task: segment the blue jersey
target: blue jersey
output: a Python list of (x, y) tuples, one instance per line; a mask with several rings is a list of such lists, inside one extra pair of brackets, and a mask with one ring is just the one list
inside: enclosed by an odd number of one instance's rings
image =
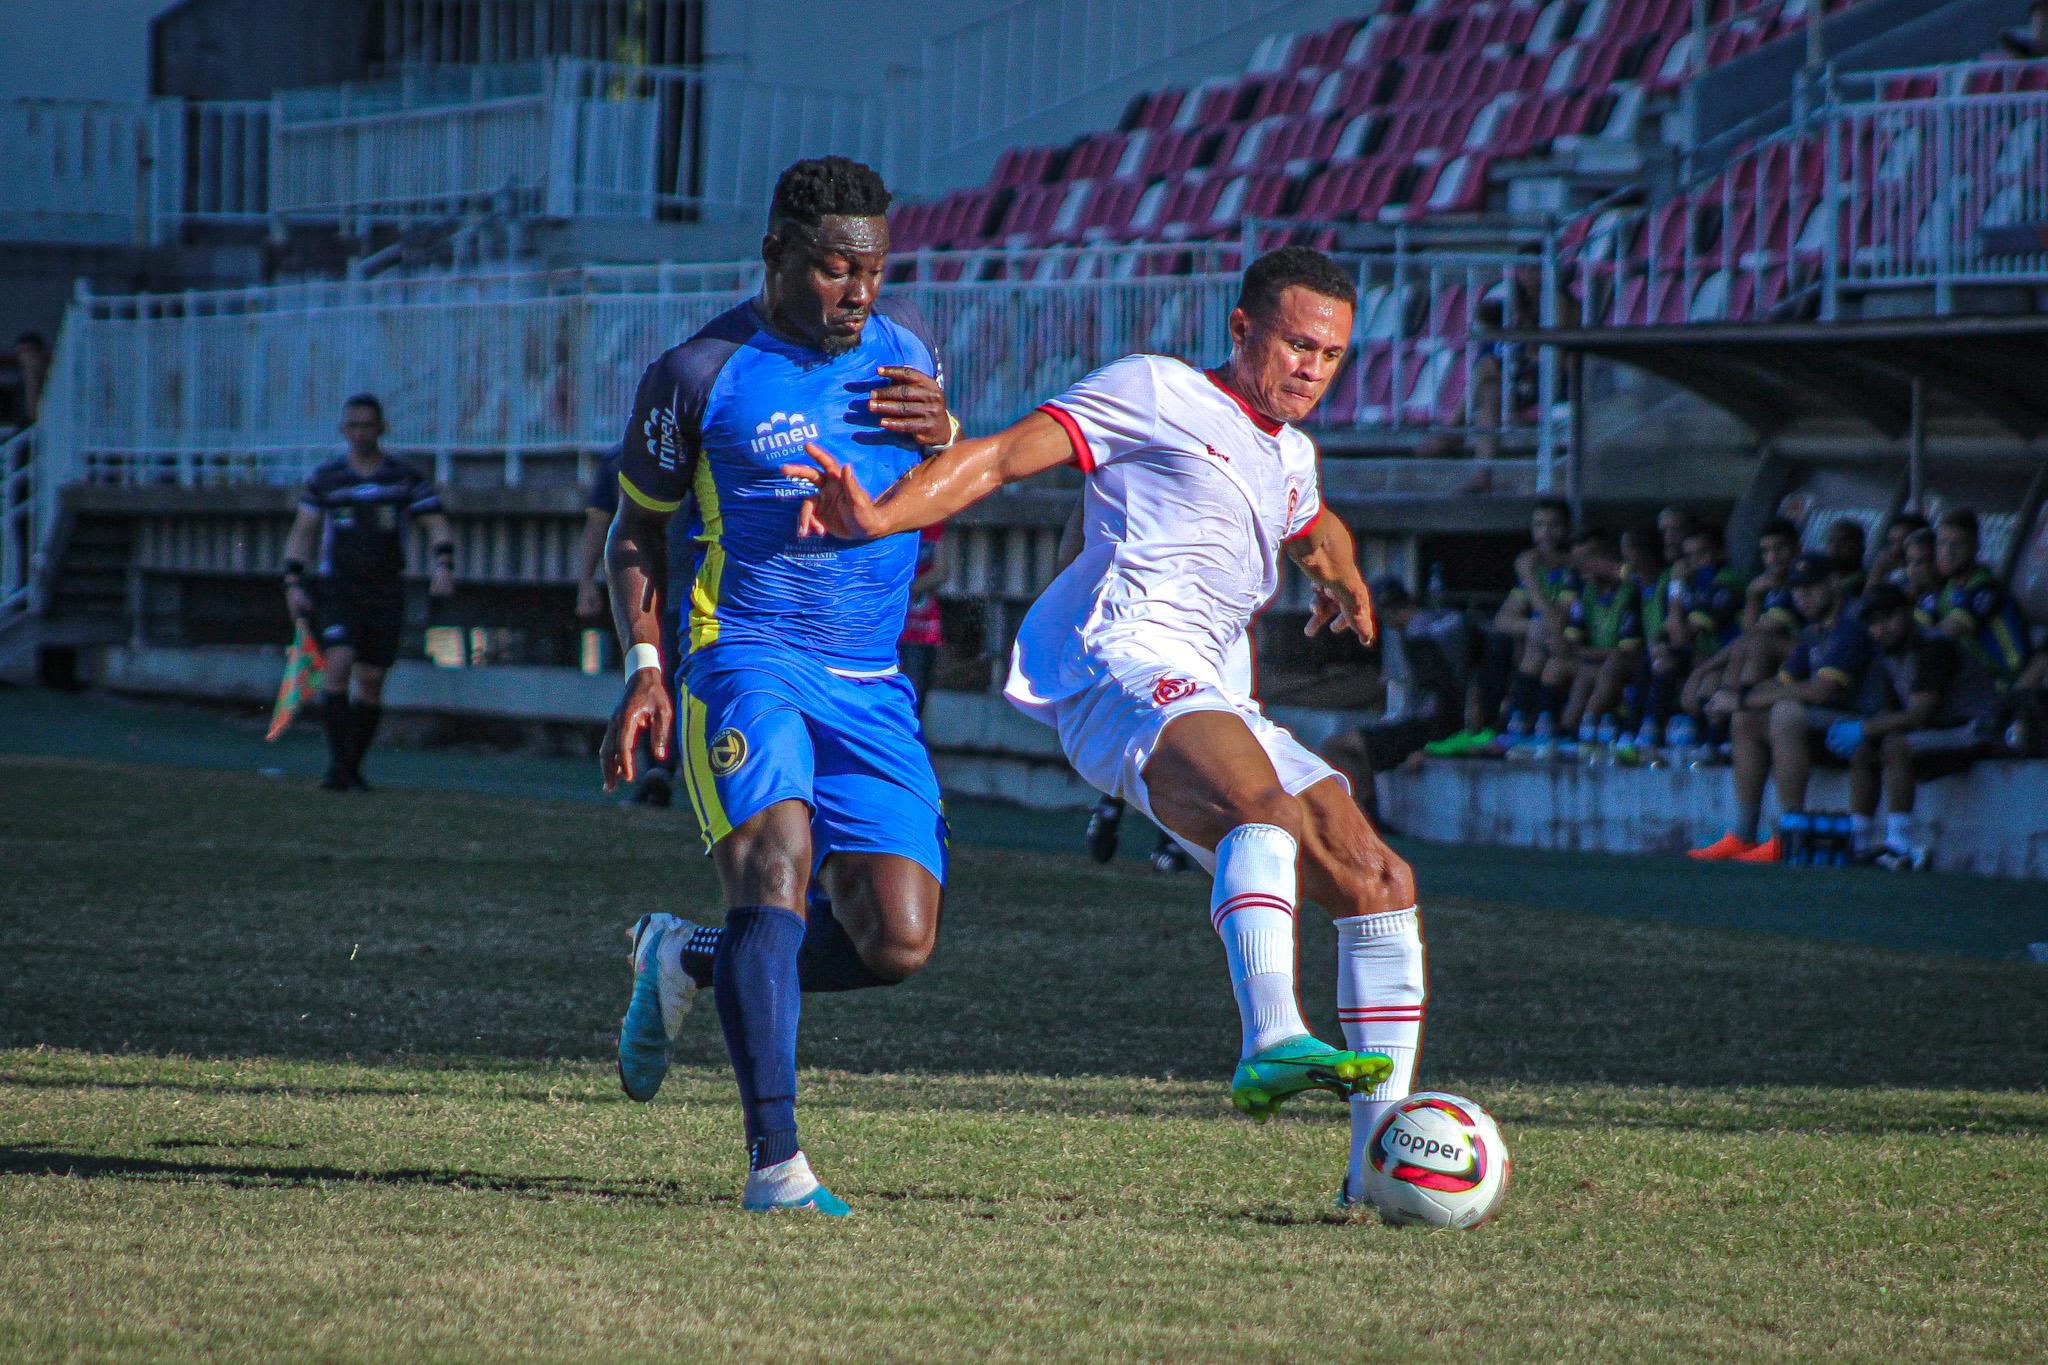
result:
[(672, 513), (694, 494), (691, 535), (696, 541), (686, 580), (673, 550), (670, 578), (688, 651), (738, 643), (800, 653), (832, 669), (874, 674), (895, 668), (920, 539), (914, 532), (862, 543), (797, 535), (800, 504), (814, 489), (781, 473), (782, 464), (806, 462), (804, 442), (815, 442), (854, 469), (865, 488), (879, 495), (924, 455), (914, 440), (883, 429), (867, 407), (868, 394), (891, 382), (876, 373), (881, 365), (909, 366), (944, 381), (939, 356), (921, 319), (905, 303), (878, 300), (856, 348), (832, 357), (771, 333), (752, 301), (730, 310), (650, 366), (642, 378), (624, 445), (618, 482), (622, 493), (650, 511)]

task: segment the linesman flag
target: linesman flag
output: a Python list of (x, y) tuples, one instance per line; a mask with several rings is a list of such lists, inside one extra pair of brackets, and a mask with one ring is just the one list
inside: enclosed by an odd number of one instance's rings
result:
[(323, 687), (326, 665), (324, 657), (306, 619), (296, 619), (294, 640), (287, 653), (283, 672), (266, 740), (276, 740), (285, 732), (302, 706), (319, 695)]

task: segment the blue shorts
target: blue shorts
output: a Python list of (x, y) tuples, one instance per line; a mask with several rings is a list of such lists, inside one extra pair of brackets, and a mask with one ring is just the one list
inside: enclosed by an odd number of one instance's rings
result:
[(687, 657), (679, 673), (677, 714), (682, 760), (679, 766), (708, 850), (735, 828), (776, 802), (795, 798), (812, 808), (813, 868), (832, 852), (886, 853), (911, 858), (944, 882), (947, 836), (938, 783), (923, 743), (913, 686), (899, 674), (861, 679), (841, 678), (805, 655), (727, 643)]

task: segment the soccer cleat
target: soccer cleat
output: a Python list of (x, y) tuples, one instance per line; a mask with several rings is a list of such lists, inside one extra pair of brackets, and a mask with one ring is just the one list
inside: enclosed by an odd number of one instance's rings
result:
[(743, 1198), (742, 1207), (747, 1212), (813, 1212), (829, 1217), (847, 1217), (851, 1211), (850, 1206), (823, 1186), (818, 1185), (806, 1195), (788, 1200), (757, 1199), (750, 1196)]
[(1124, 810), (1124, 803), (1113, 797), (1103, 797), (1092, 809), (1087, 823), (1085, 839), (1087, 851), (1091, 859), (1099, 863), (1107, 863), (1115, 857), (1118, 848), (1120, 823)]
[(1887, 847), (1870, 858), (1871, 864), (1890, 872), (1910, 873), (1927, 871), (1931, 865), (1931, 849), (1922, 847), (1903, 850)]
[(647, 1103), (658, 1093), (668, 1071), (670, 1045), (699, 988), (681, 965), (679, 955), (661, 951), (670, 935), (685, 930), (683, 922), (669, 913), (654, 913), (643, 916), (628, 933), (633, 945), (628, 957), (634, 973), (633, 992), (621, 1024), (618, 1047), (618, 1071), (623, 1091), (636, 1102)]
[(1351, 1183), (1349, 1172), (1340, 1181), (1339, 1189), (1333, 1202), (1336, 1210), (1340, 1215), (1352, 1216), (1362, 1211), (1377, 1210), (1368, 1194), (1362, 1192), (1355, 1196), (1350, 1193)]
[(1281, 1040), (1240, 1061), (1233, 1076), (1231, 1091), (1232, 1105), (1255, 1120), (1263, 1123), (1283, 1101), (1308, 1089), (1324, 1089), (1345, 1098), (1383, 1083), (1394, 1067), (1391, 1059), (1384, 1054), (1332, 1048), (1308, 1033)]
[(1735, 854), (1728, 861), (1749, 864), (1767, 864), (1776, 863), (1781, 860), (1781, 842), (1775, 834), (1771, 839)]
[(1163, 835), (1150, 858), (1150, 864), (1155, 872), (1170, 874), (1182, 873), (1188, 869), (1189, 861), (1186, 851), (1169, 836)]
[(1687, 857), (1693, 860), (1706, 862), (1730, 861), (1761, 846), (1728, 832), (1710, 845), (1688, 851)]
[(345, 771), (338, 766), (331, 766), (323, 776), (319, 784), (321, 789), (336, 792), (350, 791), (351, 783)]

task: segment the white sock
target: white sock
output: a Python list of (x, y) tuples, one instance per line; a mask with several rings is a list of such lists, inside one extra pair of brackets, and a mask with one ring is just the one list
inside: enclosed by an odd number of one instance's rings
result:
[(1876, 819), (1871, 815), (1852, 813), (1851, 818), (1853, 851), (1859, 854), (1869, 851), (1872, 843)]
[(1889, 850), (1896, 852), (1910, 852), (1914, 844), (1913, 816), (1911, 812), (1888, 812), (1885, 817), (1885, 841)]
[(1263, 824), (1245, 824), (1230, 831), (1215, 848), (1216, 869), (1212, 893), (1212, 922), (1223, 942), (1241, 1018), (1241, 1056), (1247, 1056), (1282, 1039), (1309, 1032), (1301, 1018), (1295, 990), (1296, 839), (1280, 827)]
[(748, 1201), (785, 1203), (805, 1197), (820, 1186), (803, 1152), (799, 1151), (796, 1155), (782, 1162), (750, 1172), (743, 1197)]
[(1386, 1054), (1394, 1063), (1390, 1077), (1371, 1092), (1351, 1098), (1352, 1144), (1347, 1190), (1355, 1197), (1359, 1194), (1366, 1146), (1372, 1130), (1390, 1105), (1411, 1093), (1421, 1038), (1426, 999), (1425, 958), (1417, 911), (1414, 907), (1389, 913), (1334, 920), (1338, 935), (1337, 1001), (1347, 1048)]

